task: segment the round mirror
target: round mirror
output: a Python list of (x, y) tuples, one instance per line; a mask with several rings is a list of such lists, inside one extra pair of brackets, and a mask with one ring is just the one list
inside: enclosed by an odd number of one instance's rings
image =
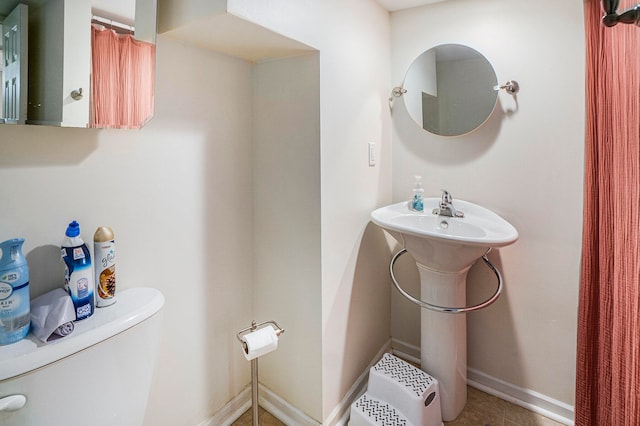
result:
[(456, 44), (445, 44), (430, 49), (421, 54), (412, 64), (407, 72), (403, 87), (406, 91), (403, 96), (407, 111), (417, 124), (429, 132), (444, 136), (457, 136), (471, 132), (483, 124), (492, 113), (497, 102), (497, 77), (489, 61), (477, 51), (467, 46)]

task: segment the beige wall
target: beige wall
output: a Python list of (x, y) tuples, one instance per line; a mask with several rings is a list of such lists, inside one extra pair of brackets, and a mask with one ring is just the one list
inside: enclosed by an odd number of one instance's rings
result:
[[(318, 54), (279, 63), (255, 65), (159, 36), (155, 119), (141, 131), (66, 129), (43, 127), (0, 127), (0, 180), (0, 199), (10, 200), (0, 214), (0, 236), (27, 238), (25, 248), (32, 260), (33, 286), (42, 290), (59, 285), (59, 244), (68, 221), (77, 219), (87, 240), (98, 225), (111, 225), (116, 233), (120, 287), (157, 286), (166, 296), (165, 324), (146, 423), (162, 425), (197, 424), (218, 411), (249, 383), (249, 365), (242, 355), (234, 334), (254, 319), (277, 319), (287, 329), (278, 352), (263, 361), (261, 381), (316, 420), (337, 419), (334, 409), (390, 336), (389, 289), (385, 274), (387, 257), (380, 230), (369, 226), (368, 212), (391, 199), (390, 122), (386, 105), (389, 77), (389, 15), (372, 0), (356, 0), (346, 8), (342, 3), (318, 1), (301, 5), (285, 1), (241, 3), (261, 15), (264, 26), (320, 49)], [(287, 116), (271, 123), (254, 100), (254, 72), (257, 82), (279, 66), (297, 80), (303, 95), (317, 97), (301, 121)], [(300, 244), (288, 256), (262, 256), (255, 262), (254, 253), (268, 252), (270, 239), (279, 237), (273, 228), (265, 231), (262, 215), (269, 211), (275, 216), (282, 200), (301, 209), (292, 216), (300, 226), (289, 228), (285, 243)], [(287, 174), (265, 161), (259, 150), (266, 150), (277, 163), (294, 169), (288, 190), (281, 190)], [(205, 2), (194, 2), (175, 13), (180, 19), (199, 13)], [(368, 142), (375, 142), (379, 158), (377, 167), (368, 167)], [(253, 272), (262, 274), (271, 257), (276, 257), (276, 273), (254, 280)], [(275, 81), (284, 91), (296, 89), (280, 76)], [(253, 136), (268, 127), (273, 139)], [(284, 134), (292, 125), (302, 133), (293, 136)], [(287, 196), (289, 189), (302, 199), (299, 203)], [(163, 10), (177, 2), (160, 2), (160, 14)], [(298, 112), (294, 103), (286, 113)], [(279, 282), (280, 270), (288, 274)], [(270, 191), (280, 198), (269, 199)]]
[(68, 222), (76, 218), (81, 224), (83, 237), (89, 241), (97, 226), (108, 225), (115, 231), (118, 254), (118, 287), (154, 286), (162, 291), (166, 298), (163, 332), (155, 378), (148, 408), (147, 425), (196, 424), (217, 411), (248, 384), (250, 372), (234, 333), (250, 323), (252, 310), (252, 232), (251, 228), (252, 210), (252, 66), (244, 61), (192, 48), (160, 36), (157, 50), (158, 68), (155, 118), (141, 131), (70, 129), (34, 126), (0, 126), (0, 238), (26, 237), (25, 248), (31, 268), (32, 295), (62, 284), (59, 248)]
[[(455, 42), (468, 45), (483, 53), (494, 66), (500, 84), (512, 79), (520, 82), (521, 90), (515, 98), (501, 91), (496, 112), (481, 129), (467, 136), (448, 138), (435, 136), (423, 131), (409, 119), (401, 102), (394, 105), (393, 157), (393, 200), (400, 201), (410, 197), (414, 173), (424, 177), (426, 196), (438, 196), (442, 187), (448, 189), (454, 197), (484, 205), (506, 218), (519, 230), (520, 238), (515, 245), (494, 251), (490, 256), (502, 270), (507, 288), (497, 303), (483, 311), (468, 315), (468, 367), (506, 383), (507, 389), (534, 392), (572, 406), (574, 394), (576, 321), (581, 239), (584, 120), (584, 40), (582, 3), (547, 0), (531, 2), (461, 0), (454, 2), (444, 2), (392, 14), (392, 83), (399, 86), (410, 64), (422, 51), (439, 44)], [(416, 326), (417, 308), (409, 306), (393, 292), (393, 337), (414, 346), (419, 346), (419, 330)], [(468, 291), (470, 301), (479, 301), (490, 294), (495, 285), (491, 274), (478, 265), (470, 273)], [(411, 269), (405, 281), (409, 289), (418, 290), (417, 277)]]
[[(332, 422), (339, 413), (334, 412), (352, 385), (389, 338), (390, 328), (389, 286), (387, 269), (388, 255), (384, 245), (382, 232), (369, 224), (369, 213), (380, 205), (390, 202), (390, 119), (387, 103), (389, 92), (389, 14), (374, 1), (354, 0), (347, 2), (329, 1), (293, 2), (285, 0), (233, 0), (228, 2), (230, 12), (319, 50), (320, 90), (320, 147), (321, 277), (321, 299), (314, 302), (321, 307), (322, 347), (322, 404), (309, 414), (318, 420)], [(368, 142), (375, 142), (378, 154), (378, 166), (368, 166)], [(281, 309), (288, 310), (286, 302), (282, 300)], [(289, 374), (283, 367), (277, 374)], [(297, 395), (296, 400), (308, 398), (304, 395)], [(321, 403), (308, 401), (305, 405)]]
[(286, 331), (279, 341), (278, 351), (260, 359), (260, 381), (281, 397), (314, 418), (320, 419), (320, 402), (322, 398), (321, 331), (320, 218), (320, 171), (319, 54), (263, 62), (254, 66), (254, 160), (253, 164), (254, 206), (254, 315), (257, 321), (276, 320)]
[[(314, 197), (305, 208), (320, 208), (309, 219), (300, 214), (295, 219), (310, 221), (311, 258), (306, 292), (261, 299), (270, 289), (266, 280), (254, 288), (253, 217), (278, 206), (263, 204), (270, 187), (262, 182), (254, 200), (254, 127), (254, 71), (263, 67), (159, 37), (156, 118), (140, 132), (0, 126), (0, 222), (0, 237), (26, 237), (35, 290), (59, 285), (58, 245), (68, 221), (79, 219), (86, 239), (98, 225), (110, 225), (116, 231), (120, 287), (155, 286), (166, 294), (165, 325), (147, 424), (196, 424), (220, 409), (249, 383), (249, 366), (240, 353), (234, 334), (256, 315), (311, 325), (311, 341), (306, 346), (295, 333), (283, 336), (280, 353), (265, 360), (264, 380), (317, 420), (330, 420), (346, 392), (390, 335), (416, 346), (415, 310), (395, 307), (390, 319), (387, 249), (381, 231), (368, 223), (370, 210), (390, 202), (407, 198), (416, 172), (424, 175), (426, 193), (435, 194), (444, 186), (456, 197), (483, 204), (509, 219), (520, 231), (520, 241), (491, 255), (505, 274), (506, 294), (491, 309), (469, 316), (469, 366), (485, 374), (568, 403), (573, 401), (575, 333), (582, 197), (584, 89), (582, 5), (571, 2), (514, 2), (500, 0), (445, 2), (393, 15), (391, 29), (388, 13), (371, 0), (335, 1), (231, 0), (229, 11), (318, 49), (319, 53), (286, 67), (289, 71), (308, 66), (318, 71), (319, 122), (318, 146), (306, 140), (295, 149), (311, 153), (308, 175), (317, 179), (296, 182), (301, 196)], [(398, 109), (394, 114), (392, 164), (390, 114), (386, 103), (392, 86), (399, 85), (410, 62), (426, 47), (446, 42), (466, 43), (484, 53), (495, 66), (499, 80), (518, 79), (522, 88), (516, 99), (501, 92), (499, 110), (481, 130), (462, 138), (440, 138), (423, 132)], [(491, 289), (490, 275), (473, 269), (470, 297)], [(299, 384), (286, 384), (283, 375), (308, 378), (319, 391), (288, 396)], [(312, 372), (299, 375), (303, 362), (290, 369), (281, 363), (293, 346), (299, 359), (312, 359)], [(367, 143), (376, 142), (378, 166), (368, 167)], [(283, 288), (293, 289), (301, 277), (292, 273)], [(179, 15), (193, 16), (202, 1)], [(300, 299), (309, 304), (306, 318), (300, 312)], [(285, 178), (263, 168), (265, 178)], [(290, 258), (297, 275), (305, 268)], [(283, 156), (288, 152), (285, 144), (274, 149)]]

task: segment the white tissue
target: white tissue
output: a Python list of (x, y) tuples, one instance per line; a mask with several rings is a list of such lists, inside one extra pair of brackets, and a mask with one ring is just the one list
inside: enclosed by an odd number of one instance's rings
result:
[(264, 355), (277, 349), (278, 343), (278, 337), (274, 328), (270, 326), (267, 326), (247, 334), (242, 337), (243, 342), (247, 344), (244, 353), (246, 359), (251, 360), (260, 356)]
[(72, 333), (74, 326), (73, 322), (76, 318), (72, 300), (67, 292), (63, 288), (59, 288), (42, 295), (32, 300), (30, 305), (31, 329), (34, 335), (43, 342), (47, 343), (58, 338), (66, 336)]

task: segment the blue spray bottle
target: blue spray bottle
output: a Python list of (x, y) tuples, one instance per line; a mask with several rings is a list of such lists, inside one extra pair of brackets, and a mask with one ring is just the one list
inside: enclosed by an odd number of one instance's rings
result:
[(22, 245), (25, 239), (19, 238), (5, 241), (0, 244), (2, 255), (0, 259), (0, 345), (7, 345), (18, 341), (26, 337), (30, 329), (30, 308), (29, 275), (27, 263), (22, 251)]

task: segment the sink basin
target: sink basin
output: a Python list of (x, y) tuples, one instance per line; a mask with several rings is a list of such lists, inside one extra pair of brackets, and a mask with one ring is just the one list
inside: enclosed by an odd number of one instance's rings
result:
[(465, 214), (463, 218), (434, 215), (431, 210), (439, 206), (441, 198), (424, 198), (424, 212), (415, 212), (410, 210), (407, 201), (382, 207), (372, 212), (371, 217), (373, 222), (387, 231), (403, 245), (419, 264), (428, 268), (446, 272), (457, 272), (468, 267), (490, 248), (510, 245), (518, 239), (518, 232), (511, 224), (490, 210), (470, 202), (458, 199), (453, 200), (454, 207)]

